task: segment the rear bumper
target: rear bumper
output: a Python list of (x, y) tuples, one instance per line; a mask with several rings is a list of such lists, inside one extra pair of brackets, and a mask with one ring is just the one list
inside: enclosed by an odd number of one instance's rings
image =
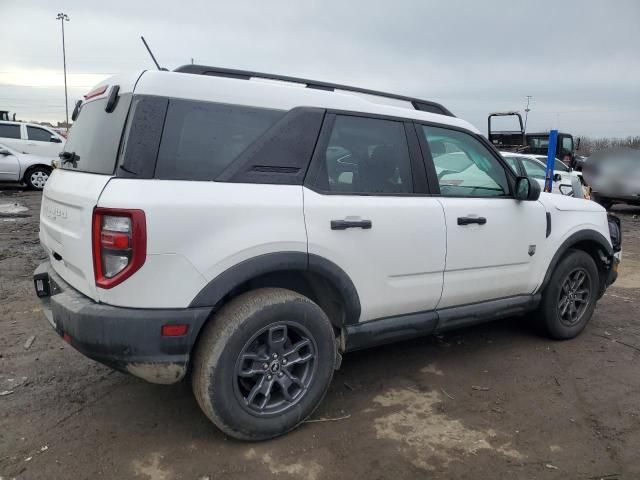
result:
[[(42, 302), (45, 315), (57, 333), (76, 349), (88, 357), (118, 370), (129, 373), (153, 383), (169, 384), (179, 382), (187, 371), (191, 351), (201, 327), (211, 313), (211, 308), (159, 309), (138, 309), (117, 307), (97, 303), (75, 290), (56, 274), (48, 261), (38, 267), (34, 273), (35, 290)], [(161, 333), (162, 325), (188, 324), (187, 334), (180, 336), (164, 337)]]

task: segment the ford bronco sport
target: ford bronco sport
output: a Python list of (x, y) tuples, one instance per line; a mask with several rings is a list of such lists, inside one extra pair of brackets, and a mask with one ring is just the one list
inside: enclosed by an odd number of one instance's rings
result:
[(293, 429), (314, 411), (323, 397), (344, 352), (531, 311), (553, 339), (571, 339), (585, 328), (604, 289), (615, 280), (620, 247), (619, 222), (594, 202), (542, 193), (536, 181), (516, 175), (479, 131), (435, 102), (303, 79), (193, 65), (172, 71), (147, 71), (131, 76), (115, 76), (89, 93), (74, 113), (76, 119), (58, 166), (43, 189), (40, 240), (50, 259), (34, 272), (35, 287), (51, 326), (72, 346), (92, 359), (154, 383), (175, 383), (188, 376), (201, 409), (221, 430), (238, 439), (268, 439)]

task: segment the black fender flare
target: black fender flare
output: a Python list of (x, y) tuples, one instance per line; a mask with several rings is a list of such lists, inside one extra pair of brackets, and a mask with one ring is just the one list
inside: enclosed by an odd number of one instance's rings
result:
[(576, 232), (569, 236), (560, 246), (552, 258), (542, 283), (536, 291), (536, 293), (543, 292), (547, 286), (556, 267), (560, 260), (568, 250), (578, 243), (588, 241), (596, 243), (605, 253), (609, 257), (613, 256), (613, 248), (602, 234), (594, 230), (589, 229)]
[(205, 285), (190, 303), (189, 308), (204, 307), (214, 307), (230, 292), (235, 288), (252, 279), (268, 273), (274, 273), (293, 270), (311, 272), (323, 277), (335, 286), (342, 298), (345, 309), (345, 324), (357, 323), (360, 317), (361, 309), (358, 293), (351, 279), (339, 266), (323, 257), (303, 252), (287, 251), (289, 252), (277, 252), (260, 255), (243, 261), (229, 268), (214, 278)]

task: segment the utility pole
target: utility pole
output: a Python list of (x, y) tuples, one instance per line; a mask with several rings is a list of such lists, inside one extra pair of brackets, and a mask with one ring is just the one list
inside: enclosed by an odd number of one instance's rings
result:
[(532, 97), (533, 96), (528, 95), (526, 96), (527, 100), (527, 105), (525, 109), (525, 114), (524, 131), (526, 134), (526, 129), (527, 125), (528, 115), (530, 111), (529, 104), (530, 106), (530, 101)]
[(65, 95), (65, 101), (66, 123), (66, 128), (68, 133), (69, 127), (68, 99), (67, 86), (66, 61), (65, 39), (64, 30), (64, 21), (70, 21), (69, 17), (64, 13), (58, 13), (56, 19), (61, 21), (62, 38), (63, 56), (63, 63)]

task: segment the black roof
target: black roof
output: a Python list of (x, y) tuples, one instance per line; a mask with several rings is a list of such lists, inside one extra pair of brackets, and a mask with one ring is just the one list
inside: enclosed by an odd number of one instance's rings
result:
[(456, 116), (439, 103), (421, 99), (384, 92), (337, 84), (295, 77), (241, 70), (192, 64), (188, 64), (179, 67), (174, 70), (175, 72), (215, 76), (238, 79), (248, 80), (252, 78), (260, 78), (305, 84), (307, 88), (331, 91), (338, 90), (343, 90), (400, 100), (410, 102), (416, 110), (424, 111), (454, 117)]

